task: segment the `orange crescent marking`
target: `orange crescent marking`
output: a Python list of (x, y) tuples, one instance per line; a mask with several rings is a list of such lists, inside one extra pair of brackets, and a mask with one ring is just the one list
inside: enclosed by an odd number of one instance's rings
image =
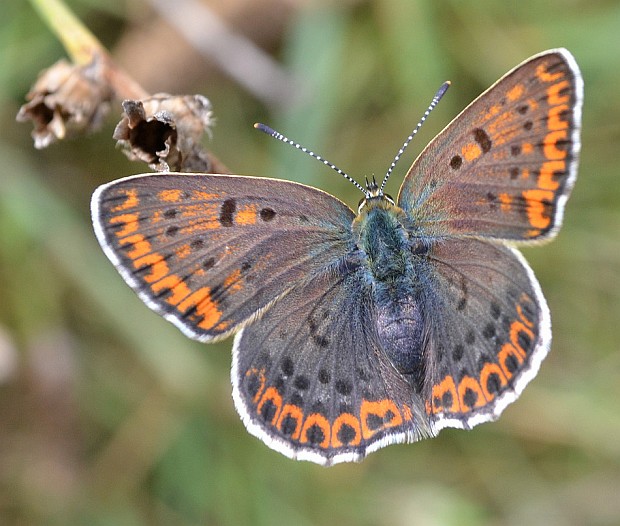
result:
[(554, 106), (562, 104), (570, 103), (570, 98), (568, 94), (560, 95), (560, 92), (564, 89), (569, 87), (569, 82), (566, 80), (558, 83), (551, 86), (547, 89), (547, 100), (550, 106)]
[(312, 426), (316, 425), (322, 430), (324, 437), (323, 441), (318, 445), (324, 449), (328, 449), (330, 442), (330, 433), (331, 427), (327, 419), (322, 415), (318, 413), (313, 413), (308, 416), (304, 422), (301, 433), (301, 438), (300, 442), (304, 443), (308, 442), (307, 432)]
[(516, 320), (511, 323), (510, 330), (510, 340), (515, 349), (521, 354), (524, 359), (527, 355), (527, 350), (523, 348), (519, 342), (519, 333), (524, 332), (529, 338), (531, 342), (534, 338), (534, 332), (530, 329), (523, 323), (520, 321)]
[(546, 82), (552, 82), (564, 76), (564, 72), (557, 72), (552, 74), (548, 72), (546, 64), (540, 64), (536, 69), (536, 75), (541, 81)]
[[(452, 376), (448, 375), (440, 383), (433, 386), (432, 393), (432, 405), (433, 413), (437, 413), (442, 411), (453, 412), (459, 412), (459, 406), (457, 390)], [(445, 408), (441, 405), (435, 405), (435, 400), (438, 399), (441, 403), (443, 396), (446, 392), (450, 392), (452, 396), (452, 404), (450, 408)]]
[(138, 227), (138, 215), (134, 213), (126, 213), (128, 214), (123, 214), (112, 217), (109, 221), (110, 224), (114, 225), (118, 223), (124, 223), (121, 229), (115, 232), (115, 234), (118, 238), (122, 238), (137, 231)]
[(513, 347), (511, 343), (505, 343), (498, 355), (498, 360), (501, 368), (505, 376), (508, 380), (512, 378), (513, 375), (510, 371), (506, 365), (506, 361), (509, 356), (513, 356), (521, 365), (523, 363), (523, 359), (519, 352)]
[(563, 140), (567, 139), (567, 130), (558, 130), (547, 133), (543, 142), (544, 148), (544, 153), (545, 157), (549, 160), (562, 160), (567, 156), (566, 152), (557, 148), (557, 142)]
[[(360, 415), (362, 431), (362, 434), (365, 439), (369, 438), (381, 429), (393, 427), (400, 425), (403, 423), (402, 415), (395, 403), (391, 400), (387, 399), (383, 399), (378, 401), (371, 401), (363, 400), (360, 410)], [(382, 426), (376, 429), (371, 429), (368, 427), (367, 420), (370, 415), (376, 415), (384, 419), (388, 412), (391, 412), (393, 416), (391, 420), (387, 422), (384, 421)]]
[(290, 435), (293, 440), (299, 440), (301, 433), (302, 423), (304, 414), (302, 410), (298, 406), (291, 404), (285, 404), (282, 408), (279, 416), (277, 420), (276, 427), (282, 432), (282, 425), (284, 420), (288, 415), (296, 420), (296, 424), (295, 431)]
[(567, 112), (569, 108), (568, 104), (560, 104), (560, 105), (552, 107), (549, 109), (547, 117), (547, 128), (552, 131), (567, 129), (569, 126), (569, 122), (565, 121), (560, 118), (563, 112)]
[(124, 191), (127, 198), (124, 202), (120, 204), (115, 207), (111, 208), (110, 212), (118, 212), (126, 210), (135, 207), (139, 204), (139, 200), (137, 196), (137, 191), (138, 190), (134, 189)]
[(212, 329), (220, 320), (222, 316), (222, 312), (218, 308), (218, 303), (212, 299), (210, 287), (202, 287), (190, 295), (177, 305), (177, 309), (181, 312), (185, 312), (192, 307), (196, 306), (196, 314), (203, 318), (198, 324), (199, 327), (206, 330)]
[(332, 435), (332, 446), (336, 448), (344, 446), (338, 437), (338, 433), (343, 425), (347, 425), (354, 429), (355, 433), (355, 437), (346, 445), (352, 446), (356, 446), (360, 444), (362, 435), (359, 419), (349, 413), (343, 413), (337, 417), (332, 426), (331, 437)]
[(133, 234), (135, 235), (128, 236), (121, 240), (121, 245), (131, 245), (131, 249), (126, 251), (126, 255), (133, 260), (150, 253), (152, 248), (150, 243), (146, 240), (142, 234)]
[(259, 380), (259, 388), (254, 396), (252, 400), (256, 405), (261, 396), (265, 387), (266, 381), (264, 368), (261, 369), (251, 368), (244, 374), (248, 377), (253, 376), (257, 376)]
[(495, 394), (489, 392), (487, 387), (489, 375), (495, 374), (499, 377), (502, 388), (507, 385), (507, 379), (499, 365), (495, 363), (486, 363), (482, 369), (480, 373), (480, 385), (487, 401), (491, 401), (495, 396)]
[(468, 389), (475, 392), (477, 397), (473, 407), (484, 407), (487, 401), (482, 389), (481, 386), (476, 379), (470, 376), (464, 376), (459, 383), (458, 388), (458, 392), (461, 411), (468, 411), (472, 409), (464, 400), (466, 392)]
[(266, 402), (271, 401), (276, 408), (276, 410), (270, 422), (273, 425), (277, 418), (282, 407), (282, 398), (280, 394), (276, 388), (272, 386), (266, 389), (261, 397), (260, 401), (257, 407), (256, 411), (260, 414), (263, 406)]
[(191, 293), (185, 298), (177, 304), (178, 311), (186, 311), (192, 307), (196, 306), (200, 303), (206, 300), (210, 300), (210, 291), (209, 287), (203, 287)]
[(526, 212), (530, 225), (538, 229), (543, 230), (549, 226), (551, 222), (551, 218), (544, 215), (545, 207), (544, 201), (553, 202), (554, 195), (552, 191), (541, 189), (532, 189), (521, 192), (526, 202)]
[(543, 190), (549, 190), (554, 191), (559, 188), (559, 183), (553, 179), (553, 175), (557, 172), (564, 172), (566, 167), (565, 162), (561, 160), (545, 161), (541, 167), (538, 179), (538, 187)]
[(143, 277), (144, 281), (151, 283), (161, 280), (169, 273), (169, 269), (167, 263), (161, 255), (157, 253), (151, 253), (134, 260), (133, 262), (134, 268), (139, 269), (142, 267), (149, 266), (151, 267), (151, 272)]
[[(169, 289), (173, 292), (167, 300), (167, 303), (174, 306), (178, 305), (182, 301), (191, 294), (191, 291), (185, 282), (178, 276), (174, 275), (170, 275), (158, 282), (157, 285), (162, 284), (169, 280), (171, 282), (177, 282)], [(155, 290), (155, 285), (153, 285), (151, 290)]]
[(516, 309), (518, 313), (520, 318), (528, 327), (533, 328), (534, 326), (534, 319), (531, 320), (524, 314), (522, 306), (523, 303), (533, 303), (532, 299), (525, 293), (522, 293), (519, 302), (516, 306)]
[(151, 290), (156, 294), (164, 289), (168, 289), (173, 293), (165, 300), (169, 304), (175, 306), (188, 296), (190, 295), (191, 291), (187, 285), (178, 275), (170, 274), (151, 285)]

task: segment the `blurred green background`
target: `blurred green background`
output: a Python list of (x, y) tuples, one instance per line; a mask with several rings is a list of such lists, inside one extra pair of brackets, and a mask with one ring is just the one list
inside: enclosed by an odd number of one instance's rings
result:
[[(125, 285), (95, 242), (89, 218), (89, 198), (96, 185), (149, 168), (127, 161), (110, 140), (119, 108), (100, 133), (35, 151), (28, 124), (17, 124), (14, 117), (37, 73), (64, 55), (63, 49), (26, 1), (2, 0), (0, 32), (0, 524), (176, 525), (322, 525), (534, 525), (576, 524), (611, 525), (620, 523), (620, 178), (620, 1), (585, 0), (537, 2), (402, 0), (364, 1), (202, 0), (232, 31), (252, 42), (278, 65), (281, 76), (245, 67), (246, 81), (268, 82), (265, 96), (224, 72), (215, 59), (200, 54), (148, 1), (74, 0), (68, 3), (126, 69), (150, 92), (202, 93), (212, 100), (218, 123), (206, 145), (236, 173), (274, 176), (314, 184), (356, 206), (359, 196), (350, 184), (320, 164), (252, 129), (254, 121), (265, 122), (330, 159), (361, 181), (365, 175), (381, 175), (443, 80), (451, 79), (452, 88), (426, 124), (390, 182), (388, 192), (394, 195), (413, 156), (463, 107), (510, 68), (536, 52), (564, 45), (575, 55), (585, 78), (582, 157), (579, 175), (559, 237), (550, 245), (524, 251), (542, 284), (553, 314), (553, 349), (535, 380), (496, 423), (481, 425), (472, 431), (444, 430), (438, 438), (411, 445), (392, 446), (371, 455), (363, 463), (326, 468), (287, 459), (248, 434), (233, 407), (229, 377), (231, 340), (210, 347), (193, 342), (144, 306)], [(239, 58), (206, 28), (202, 42), (225, 62)]]

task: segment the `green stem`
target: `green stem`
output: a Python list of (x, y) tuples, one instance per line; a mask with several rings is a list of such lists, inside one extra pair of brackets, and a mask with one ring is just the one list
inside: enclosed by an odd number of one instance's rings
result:
[(73, 62), (80, 65), (90, 64), (96, 54), (103, 55), (107, 54), (106, 50), (93, 34), (89, 31), (73, 13), (61, 0), (30, 0), (31, 3), (48, 26), (57, 36), (62, 43)]

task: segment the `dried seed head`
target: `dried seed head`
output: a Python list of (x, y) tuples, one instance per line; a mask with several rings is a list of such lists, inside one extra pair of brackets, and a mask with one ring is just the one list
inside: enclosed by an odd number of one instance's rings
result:
[(153, 169), (160, 171), (210, 171), (208, 155), (202, 148), (201, 139), (205, 131), (209, 134), (213, 121), (210, 101), (205, 97), (200, 95), (173, 96), (166, 94), (157, 94), (143, 100), (127, 100), (122, 103), (124, 115), (116, 128), (113, 136), (129, 158), (146, 162)]
[(99, 128), (110, 109), (113, 93), (104, 75), (104, 61), (96, 60), (85, 66), (72, 65), (62, 59), (49, 68), (44, 70), (27, 96), (28, 102), (21, 107), (16, 117), (18, 121), (32, 120), (35, 126), (32, 134), (36, 148), (44, 148), (56, 141), (81, 133), (94, 131)]

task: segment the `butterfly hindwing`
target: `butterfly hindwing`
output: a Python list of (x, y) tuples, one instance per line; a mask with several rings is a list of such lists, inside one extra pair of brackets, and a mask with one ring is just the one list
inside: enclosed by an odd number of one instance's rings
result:
[(92, 197), (93, 220), (98, 238), (105, 251), (128, 283), (150, 307), (171, 321), (192, 338), (207, 341), (229, 335), (304, 277), (350, 251), (352, 211), (337, 199), (322, 191), (287, 181), (259, 178), (197, 174), (152, 174), (129, 177), (100, 187)]
[(377, 342), (371, 291), (364, 277), (364, 270), (354, 261), (346, 261), (311, 278), (282, 297), (254, 323), (245, 327), (235, 338), (232, 378), (235, 403), (248, 429), (272, 447), (292, 458), (305, 459), (328, 465), (343, 461), (360, 460), (369, 452), (391, 443), (412, 441), (430, 434), (421, 398), (413, 393), (410, 386), (388, 360)]
[(424, 390), (427, 410), (435, 431), (447, 426), (467, 428), (481, 422), (495, 419), (508, 404), (515, 400), (525, 386), (535, 375), (551, 344), (551, 326), (548, 308), (537, 281), (527, 263), (516, 250), (480, 240), (448, 240), (435, 244), (429, 255), (435, 287), (425, 308), (431, 331), (425, 354), (427, 360)]
[(419, 228), (428, 234), (454, 236), (471, 235), (524, 242), (542, 240), (553, 236), (561, 224), (564, 204), (570, 193), (577, 173), (583, 83), (576, 61), (568, 51), (559, 49), (545, 52), (531, 58), (507, 74), (474, 101), (441, 132), (425, 149), (411, 167), (401, 187), (398, 203), (411, 217)]

